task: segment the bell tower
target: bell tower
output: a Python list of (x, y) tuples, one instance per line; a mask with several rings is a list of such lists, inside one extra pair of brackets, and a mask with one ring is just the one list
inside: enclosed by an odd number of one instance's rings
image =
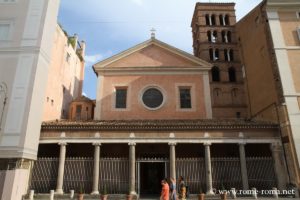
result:
[(213, 117), (216, 118), (241, 118), (247, 116), (247, 109), (245, 88), (244, 87), (243, 72), (237, 43), (235, 26), (236, 22), (235, 9), (234, 10), (235, 3), (197, 3), (195, 9), (192, 21), (193, 45), (194, 55), (213, 64), (214, 66), (210, 72), (210, 83)]

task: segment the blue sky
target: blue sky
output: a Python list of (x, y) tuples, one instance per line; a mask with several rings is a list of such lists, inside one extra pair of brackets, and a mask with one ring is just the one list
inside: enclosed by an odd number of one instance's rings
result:
[[(87, 46), (85, 59), (86, 63), (85, 76), (83, 92), (90, 98), (95, 99), (96, 93), (96, 76), (91, 68), (93, 64), (129, 48), (150, 38), (150, 28), (156, 28), (156, 38), (178, 48), (187, 52), (192, 53), (192, 37), (190, 25), (196, 2), (207, 2), (209, 1), (185, 0), (75, 0), (61, 0), (58, 21), (68, 33), (69, 35), (78, 34), (80, 40), (86, 41)], [(263, 0), (235, 0), (231, 1), (225, 0), (211, 0), (211, 2), (235, 2), (237, 19), (241, 18)]]

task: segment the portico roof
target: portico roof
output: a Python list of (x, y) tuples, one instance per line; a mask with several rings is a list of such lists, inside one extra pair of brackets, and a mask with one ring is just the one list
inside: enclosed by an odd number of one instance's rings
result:
[(41, 127), (42, 131), (54, 131), (52, 130), (62, 131), (71, 130), (69, 131), (95, 130), (122, 131), (126, 130), (137, 131), (147, 131), (186, 130), (201, 130), (205, 129), (209, 130), (232, 129), (278, 129), (278, 124), (272, 122), (237, 119), (200, 119), (198, 120), (108, 120), (102, 121), (72, 121), (62, 120), (43, 122)]

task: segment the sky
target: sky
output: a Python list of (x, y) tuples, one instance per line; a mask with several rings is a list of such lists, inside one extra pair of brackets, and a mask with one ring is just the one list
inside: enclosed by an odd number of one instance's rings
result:
[[(77, 33), (80, 40), (86, 41), (85, 72), (83, 94), (92, 99), (96, 99), (96, 76), (92, 69), (92, 65), (102, 60), (125, 50), (146, 40), (150, 39), (150, 31), (153, 27), (156, 31), (156, 38), (175, 47), (192, 54), (192, 43), (191, 22), (196, 2), (209, 2), (208, 0), (126, 0), (61, 0), (58, 21), (70, 36)], [(236, 11), (237, 21), (245, 15), (263, 0), (211, 0), (210, 2), (234, 2)]]

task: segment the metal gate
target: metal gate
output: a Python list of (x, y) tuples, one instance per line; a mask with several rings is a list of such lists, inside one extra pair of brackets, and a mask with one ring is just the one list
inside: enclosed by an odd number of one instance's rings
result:
[(55, 189), (56, 187), (56, 183), (58, 171), (58, 158), (38, 158), (38, 160), (34, 162), (34, 166), (33, 167), (30, 188), (34, 190), (38, 193), (49, 193), (49, 191)]
[(68, 157), (70, 158), (66, 158), (65, 162), (64, 179), (63, 186), (63, 190), (68, 193), (71, 190), (75, 190), (75, 192), (80, 192), (78, 191), (82, 190), (87, 193), (90, 193), (92, 189), (93, 173), (93, 158), (75, 157)]
[(276, 187), (276, 179), (274, 170), (274, 166), (272, 157), (247, 157), (246, 160), (247, 164), (247, 168), (249, 185), (250, 188), (254, 187), (258, 189), (258, 190), (267, 189), (272, 189), (272, 187)]
[[(100, 158), (100, 166), (99, 189), (101, 193), (105, 187), (108, 193), (113, 194), (127, 193), (129, 185), (129, 163), (128, 158)], [(77, 192), (81, 186), (86, 193), (90, 193), (92, 189), (93, 167), (93, 158), (66, 158), (63, 188), (67, 193), (72, 189)], [(220, 190), (222, 183), (227, 189), (234, 187), (238, 189), (242, 189), (241, 171), (239, 158), (212, 158), (212, 165), (213, 187)], [(276, 181), (272, 157), (246, 157), (249, 184), (250, 188), (255, 187), (260, 190), (263, 189), (270, 189), (276, 185)], [(34, 190), (38, 193), (47, 193), (56, 188), (56, 183), (58, 167), (58, 158), (38, 158), (33, 167), (30, 189)], [(206, 183), (205, 168), (205, 163), (204, 158), (176, 158), (176, 177), (183, 176), (189, 186), (191, 193), (198, 194), (201, 187), (204, 192)], [(169, 163), (168, 159), (138, 159), (136, 163), (136, 188), (138, 193), (140, 188), (139, 171), (141, 162), (165, 162), (165, 175), (169, 178)]]
[(241, 171), (240, 162), (239, 158), (231, 157), (216, 157), (211, 159), (212, 173), (213, 184), (213, 188), (219, 189), (223, 189), (221, 188), (224, 187), (227, 189), (234, 188), (238, 189), (242, 189), (242, 182)]
[(194, 194), (198, 194), (200, 191), (200, 187), (204, 192), (205, 190), (205, 185), (206, 181), (205, 172), (205, 162), (203, 158), (180, 158), (176, 159), (176, 175), (177, 177), (182, 176), (184, 177), (186, 183), (189, 187), (190, 193)]
[(0, 195), (2, 198), (5, 181), (6, 173), (8, 171), (4, 170), (0, 170)]
[(99, 189), (101, 193), (106, 187), (106, 189), (108, 194), (123, 194), (128, 192), (129, 184), (129, 162), (128, 158), (103, 158), (101, 159), (100, 160), (100, 178), (99, 185), (100, 183)]
[[(100, 161), (99, 190), (102, 191), (106, 188), (107, 192), (111, 194), (127, 193), (128, 189), (128, 158), (101, 158)], [(63, 189), (65, 192), (69, 192), (69, 190), (75, 190), (77, 193), (81, 187), (85, 193), (89, 193), (92, 191), (93, 169), (93, 158), (66, 158), (65, 163)], [(32, 189), (37, 193), (49, 193), (50, 190), (54, 190), (56, 187), (56, 183), (58, 171), (58, 158), (38, 158), (34, 165), (32, 173), (32, 177), (30, 187)]]

